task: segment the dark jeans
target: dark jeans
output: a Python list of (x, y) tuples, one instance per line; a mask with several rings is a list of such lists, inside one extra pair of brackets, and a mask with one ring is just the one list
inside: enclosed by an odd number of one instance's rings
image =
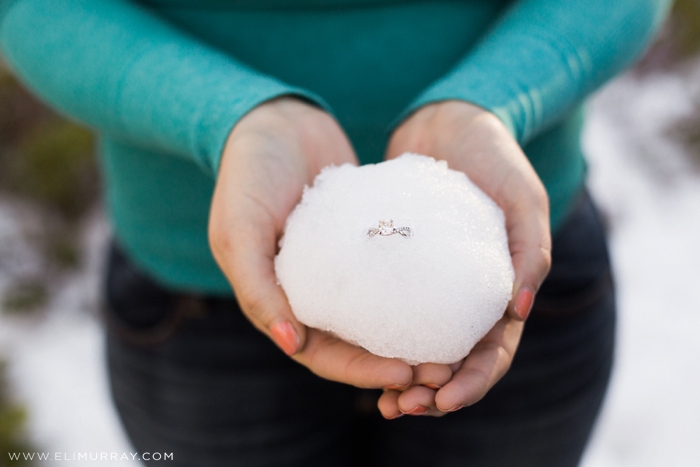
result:
[(587, 194), (583, 194), (572, 214), (554, 238), (552, 271), (539, 293), (511, 370), (481, 402), (439, 419), (407, 416), (391, 421), (384, 420), (375, 408), (378, 391), (361, 390), (320, 379), (288, 358), (243, 318), (234, 300), (168, 292), (143, 274), (115, 246), (111, 250), (107, 280), (107, 350), (112, 393), (122, 421), (137, 451), (174, 453), (169, 465), (208, 466), (483, 466), (577, 466), (603, 401), (611, 370), (615, 321), (614, 295), (605, 238), (600, 219)]

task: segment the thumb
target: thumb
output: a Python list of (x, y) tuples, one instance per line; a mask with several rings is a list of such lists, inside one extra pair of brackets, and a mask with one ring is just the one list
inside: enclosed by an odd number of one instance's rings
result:
[(304, 347), (306, 336), (306, 327), (296, 320), (284, 292), (277, 282), (274, 266), (276, 238), (274, 228), (268, 227), (267, 232), (263, 226), (256, 228), (249, 224), (249, 229), (238, 227), (230, 229), (226, 240), (222, 242), (211, 241), (214, 256), (233, 287), (240, 306), (246, 316), (256, 328), (268, 336), (288, 355), (294, 355)]
[(241, 271), (243, 274), (234, 274), (232, 282), (239, 303), (246, 316), (259, 330), (267, 335), (289, 356), (293, 355), (300, 351), (304, 346), (306, 334), (305, 326), (298, 322), (293, 313), (283, 290), (277, 283), (273, 258), (262, 254), (251, 247), (242, 246), (241, 250), (234, 255), (232, 265), (235, 271)]
[(551, 265), (551, 241), (548, 202), (543, 186), (541, 190), (530, 191), (527, 195), (520, 194), (505, 210), (510, 252), (515, 274), (512, 299), (508, 306), (508, 312), (511, 317), (518, 320), (525, 320), (531, 311), (534, 301), (535, 295), (548, 273)]

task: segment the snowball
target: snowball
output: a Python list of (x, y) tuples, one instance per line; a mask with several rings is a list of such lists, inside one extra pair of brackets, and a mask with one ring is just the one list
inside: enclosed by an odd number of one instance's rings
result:
[[(462, 359), (502, 316), (511, 296), (514, 274), (509, 253), (503, 213), (493, 200), (472, 183), (464, 173), (449, 169), (445, 162), (414, 154), (405, 154), (398, 158), (375, 165), (328, 167), (316, 177), (313, 187), (306, 189), (301, 201), (289, 217), (275, 262), (276, 274), (297, 319), (308, 326), (330, 332), (379, 356), (401, 359), (411, 364), (427, 362), (452, 363)], [(411, 229), (388, 235), (403, 226)]]

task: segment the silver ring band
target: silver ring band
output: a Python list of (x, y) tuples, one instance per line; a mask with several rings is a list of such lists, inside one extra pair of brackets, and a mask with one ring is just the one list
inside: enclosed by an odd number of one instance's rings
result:
[(404, 237), (409, 237), (413, 234), (409, 227), (402, 227), (396, 228), (393, 224), (393, 220), (380, 220), (378, 228), (372, 228), (368, 229), (367, 234), (369, 238), (371, 238), (377, 235), (384, 236), (390, 236), (396, 234), (398, 234)]

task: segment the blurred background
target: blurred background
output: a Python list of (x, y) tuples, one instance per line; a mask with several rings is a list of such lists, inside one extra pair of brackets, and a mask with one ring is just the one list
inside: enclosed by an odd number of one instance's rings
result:
[[(608, 221), (619, 295), (620, 319), (616, 365), (605, 408), (584, 461), (584, 467), (631, 466), (700, 466), (700, 340), (696, 338), (700, 325), (696, 288), (700, 281), (700, 0), (678, 0), (662, 34), (637, 66), (609, 84), (590, 99), (584, 145), (589, 161), (589, 184)], [(13, 77), (0, 58), (0, 454), (13, 451), (80, 452), (131, 452), (110, 402), (105, 373), (99, 320), (102, 256), (109, 229), (100, 202), (100, 183), (94, 153), (94, 139), (89, 131), (58, 116), (29, 95)], [(0, 466), (21, 464), (3, 457)]]

